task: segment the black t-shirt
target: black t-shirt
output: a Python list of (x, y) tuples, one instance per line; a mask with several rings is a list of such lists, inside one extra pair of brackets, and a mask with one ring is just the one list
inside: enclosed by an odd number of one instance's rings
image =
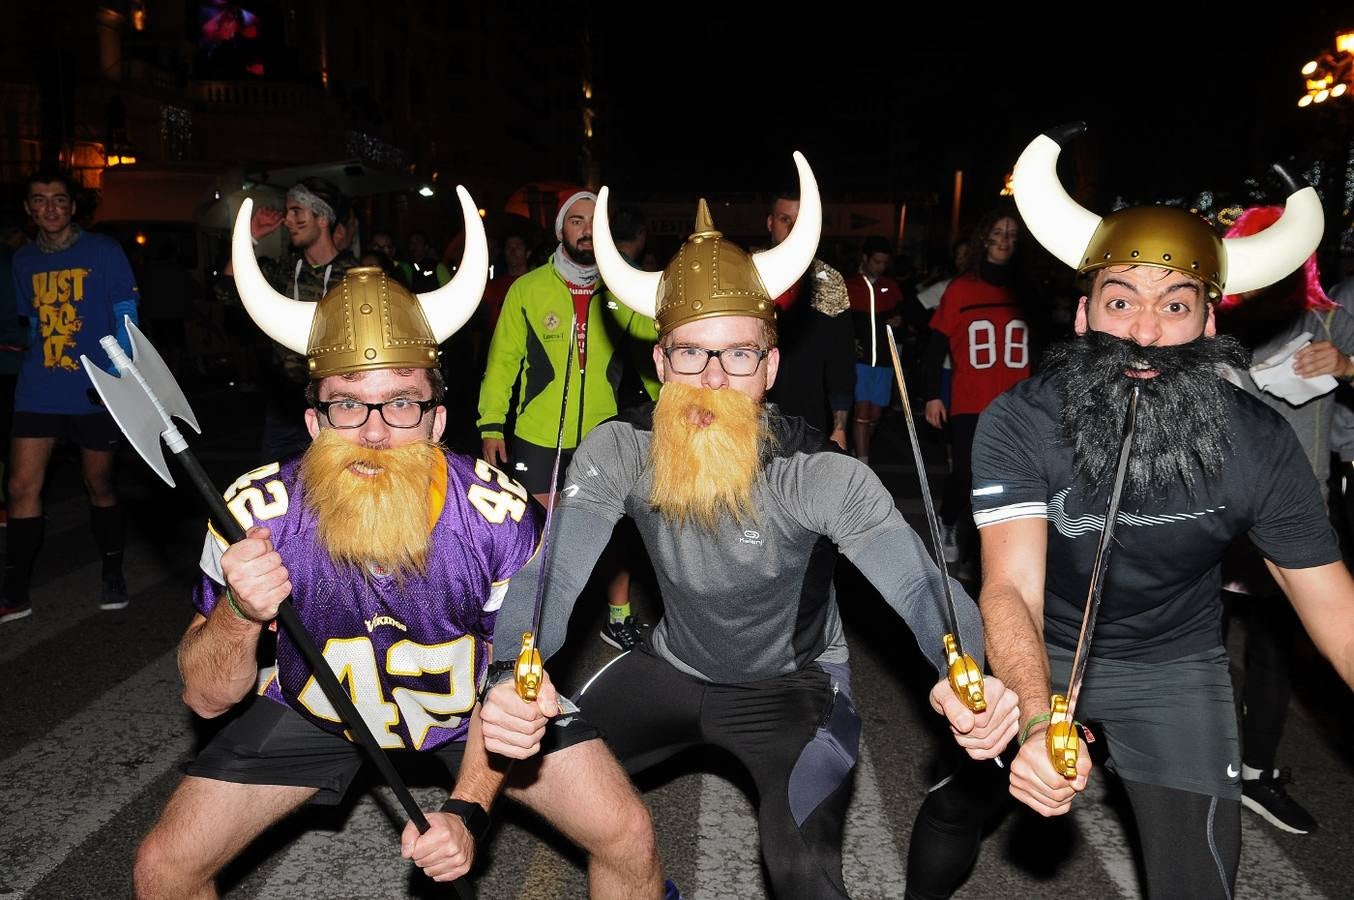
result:
[[(1219, 561), (1229, 542), (1246, 534), (1267, 558), (1283, 568), (1310, 568), (1342, 559), (1312, 471), (1290, 426), (1276, 413), (1238, 389), (1226, 392), (1233, 448), (1221, 473), (1197, 479), (1193, 496), (1178, 481), (1140, 502), (1123, 498), (1094, 637), (1094, 656), (1139, 661), (1166, 661), (1222, 645)], [(1035, 517), (1048, 519), (1044, 617), (1046, 642), (1069, 650), (1075, 648), (1110, 488), (1109, 482), (1091, 491), (1073, 475), (1073, 449), (1061, 436), (1057, 388), (1049, 376), (1038, 376), (1016, 386), (996, 399), (981, 416), (973, 449), (973, 509), (978, 528), (1020, 518)]]

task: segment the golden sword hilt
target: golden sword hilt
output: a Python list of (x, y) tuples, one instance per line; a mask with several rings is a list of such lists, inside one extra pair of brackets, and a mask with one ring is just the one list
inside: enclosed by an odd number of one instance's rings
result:
[(1053, 694), (1050, 700), (1051, 711), (1048, 728), (1045, 733), (1047, 750), (1054, 769), (1065, 778), (1074, 779), (1077, 775), (1077, 765), (1079, 753), (1079, 734), (1075, 723), (1068, 715), (1068, 700), (1063, 695)]
[(961, 654), (953, 634), (945, 634), (942, 640), (948, 668), (948, 678), (951, 688), (964, 705), (976, 714), (984, 712), (987, 707), (983, 692), (983, 676), (975, 661), (968, 654)]
[(521, 649), (517, 658), (514, 673), (515, 688), (520, 698), (526, 701), (535, 701), (539, 694), (544, 675), (543, 662), (535, 641), (533, 632), (523, 632)]

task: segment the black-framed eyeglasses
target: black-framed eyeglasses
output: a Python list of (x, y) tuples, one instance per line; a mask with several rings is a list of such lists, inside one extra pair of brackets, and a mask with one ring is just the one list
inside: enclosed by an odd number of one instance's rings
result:
[(378, 411), (386, 425), (393, 428), (413, 428), (418, 426), (426, 413), (438, 405), (435, 401), (398, 398), (381, 403), (366, 403), (353, 399), (344, 399), (314, 403), (315, 409), (326, 417), (335, 429), (357, 428), (366, 424), (372, 411)]
[(754, 374), (762, 361), (769, 354), (769, 350), (745, 346), (727, 348), (719, 350), (687, 346), (670, 346), (662, 350), (673, 370), (678, 374), (695, 375), (703, 373), (712, 358), (718, 358), (725, 373), (731, 376), (748, 376)]

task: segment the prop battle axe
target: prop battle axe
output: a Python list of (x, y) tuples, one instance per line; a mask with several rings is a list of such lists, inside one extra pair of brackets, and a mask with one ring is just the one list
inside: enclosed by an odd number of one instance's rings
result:
[[(229, 510), (220, 493), (195, 458), (171, 417), (178, 417), (200, 435), (201, 430), (183, 392), (159, 354), (129, 318), (125, 322), (132, 350), (130, 359), (111, 335), (99, 341), (120, 375), (109, 375), (82, 354), (81, 363), (120, 429), (147, 464), (170, 486), (176, 486), (161, 448), (161, 437), (184, 469), (204, 501), (218, 534), (233, 544), (245, 538), (245, 530)], [(306, 660), (316, 680), (357, 743), (367, 752), (420, 834), (428, 831), (429, 823), (325, 659), (306, 630), (288, 596), (278, 608), (277, 618)], [(470, 896), (460, 879), (453, 883), (461, 896)]]

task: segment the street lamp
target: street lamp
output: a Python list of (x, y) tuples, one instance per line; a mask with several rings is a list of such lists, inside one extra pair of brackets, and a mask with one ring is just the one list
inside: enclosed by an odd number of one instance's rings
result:
[(1296, 104), (1302, 108), (1324, 103), (1329, 99), (1343, 97), (1354, 83), (1354, 30), (1336, 33), (1334, 52), (1326, 51), (1317, 58), (1306, 63), (1299, 71), (1304, 80), (1305, 93), (1300, 96)]

